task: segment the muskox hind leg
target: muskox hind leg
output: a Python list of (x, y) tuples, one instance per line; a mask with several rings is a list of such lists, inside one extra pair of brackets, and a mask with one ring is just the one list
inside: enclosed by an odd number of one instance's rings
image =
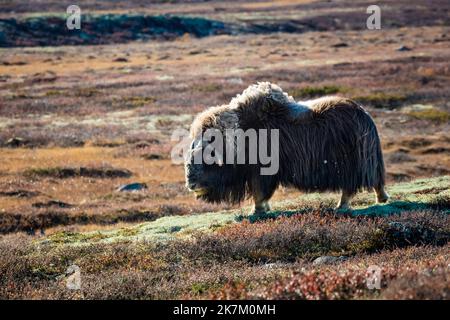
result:
[(270, 211), (269, 201), (276, 189), (277, 183), (274, 181), (260, 179), (260, 180), (253, 181), (251, 188), (254, 202), (254, 209), (253, 214), (260, 215)]
[(350, 210), (350, 201), (353, 195), (353, 193), (343, 190), (341, 196), (341, 198), (336, 208), (336, 210)]
[(376, 194), (377, 203), (385, 203), (389, 199), (389, 195), (386, 192), (384, 188), (384, 186), (378, 186), (380, 187), (375, 187), (374, 190)]
[(268, 200), (262, 200), (256, 201), (255, 199), (255, 204), (253, 214), (258, 215), (264, 214), (269, 211), (270, 211), (270, 206), (268, 202)]

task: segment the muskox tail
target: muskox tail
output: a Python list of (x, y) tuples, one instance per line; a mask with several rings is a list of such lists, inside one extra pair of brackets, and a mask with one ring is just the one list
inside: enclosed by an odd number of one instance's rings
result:
[[(356, 145), (360, 155), (357, 171), (359, 171), (359, 177), (356, 188), (351, 189), (369, 189), (383, 187), (385, 184), (385, 168), (380, 138), (375, 124), (370, 115), (365, 112), (359, 114), (364, 118), (360, 123), (364, 128), (360, 131), (362, 133), (360, 139)], [(355, 190), (350, 190), (354, 192)]]
[(316, 159), (328, 159), (328, 164), (324, 165), (319, 161), (315, 161), (319, 167), (310, 168), (311, 172), (315, 172), (313, 183), (309, 182), (308, 187), (318, 185), (318, 189), (338, 191), (343, 190), (349, 193), (354, 193), (384, 186), (385, 180), (385, 172), (384, 163), (380, 140), (376, 126), (372, 118), (362, 107), (352, 100), (340, 98), (332, 100), (328, 103), (323, 103), (316, 108), (319, 112), (315, 123), (324, 124), (319, 126), (319, 130), (315, 130), (314, 135), (322, 138), (323, 141), (327, 141), (321, 149), (316, 150)]

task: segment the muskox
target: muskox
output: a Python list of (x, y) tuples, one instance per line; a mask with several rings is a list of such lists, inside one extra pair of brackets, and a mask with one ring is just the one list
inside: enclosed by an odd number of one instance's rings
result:
[[(346, 98), (333, 96), (302, 102), (297, 102), (277, 85), (264, 82), (249, 87), (241, 94), (232, 99), (229, 104), (210, 108), (198, 115), (191, 126), (192, 143), (186, 157), (186, 185), (199, 198), (209, 202), (219, 202), (238, 203), (248, 197), (253, 197), (256, 215), (270, 210), (268, 202), (278, 186), (294, 187), (305, 192), (340, 191), (341, 196), (337, 209), (349, 209), (351, 197), (361, 190), (374, 190), (378, 203), (387, 202), (388, 196), (384, 189), (385, 181), (385, 170), (379, 135), (373, 119), (358, 103)], [(277, 130), (279, 139), (278, 148), (279, 166), (276, 173), (268, 175), (261, 175), (262, 163), (228, 163), (223, 161), (226, 151), (222, 150), (221, 160), (207, 163), (193, 161), (214, 141), (203, 137), (204, 132), (212, 129), (223, 133), (230, 130)], [(240, 151), (245, 153), (246, 160), (252, 155), (248, 145)]]

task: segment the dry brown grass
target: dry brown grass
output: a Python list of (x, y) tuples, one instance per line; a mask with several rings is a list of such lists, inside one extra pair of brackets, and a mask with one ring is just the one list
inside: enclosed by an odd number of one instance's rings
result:
[[(400, 249), (393, 245), (389, 237), (382, 237), (367, 246), (367, 236), (377, 232), (376, 228), (395, 219), (375, 220), (364, 218), (355, 221), (345, 217), (334, 217), (312, 214), (305, 217), (299, 216), (279, 219), (275, 221), (251, 224), (245, 223), (223, 229), (206, 238), (200, 237), (194, 240), (176, 240), (162, 244), (146, 242), (131, 243), (95, 244), (84, 246), (50, 246), (30, 244), (32, 238), (21, 235), (4, 236), (0, 242), (1, 255), (0, 264), (0, 297), (5, 298), (78, 298), (110, 299), (213, 298), (335, 299), (393, 297), (404, 299), (417, 297), (426, 298), (445, 298), (448, 293), (448, 287), (439, 281), (448, 279), (448, 233), (444, 242), (429, 241), (403, 244)], [(397, 218), (401, 223), (426, 227), (437, 232), (448, 227), (448, 222), (442, 216), (429, 213), (419, 213)], [(72, 263), (81, 267), (83, 291), (75, 292), (65, 289), (65, 271)], [(348, 254), (347, 247), (358, 248), (345, 261), (330, 265), (314, 266), (310, 258), (318, 254)], [(370, 291), (365, 285), (365, 274), (370, 264), (382, 267), (382, 290)], [(377, 253), (366, 255), (374, 249)], [(224, 245), (229, 241), (235, 244)], [(411, 281), (410, 287), (405, 283)]]
[(400, 217), (393, 217), (373, 219), (362, 217), (346, 217), (339, 214), (326, 214), (319, 211), (314, 213), (288, 217), (281, 217), (273, 221), (251, 223), (246, 222), (222, 229), (213, 234), (200, 234), (192, 245), (178, 248), (179, 255), (186, 252), (190, 259), (196, 260), (209, 259), (221, 261), (236, 260), (252, 261), (258, 263), (263, 263), (282, 261), (291, 262), (300, 258), (310, 260), (322, 255), (352, 255), (360, 253), (370, 253), (392, 248), (426, 244), (443, 245), (450, 240), (449, 217), (444, 214), (429, 212), (421, 212), (410, 214), (405, 214)]

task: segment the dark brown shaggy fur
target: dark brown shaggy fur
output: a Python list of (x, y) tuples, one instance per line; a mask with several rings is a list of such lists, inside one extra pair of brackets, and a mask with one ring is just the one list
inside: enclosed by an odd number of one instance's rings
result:
[(344, 195), (350, 196), (363, 189), (374, 189), (384, 193), (385, 171), (379, 136), (375, 125), (369, 114), (355, 102), (349, 99), (338, 97), (327, 97), (302, 103), (297, 103), (277, 86), (269, 83), (261, 83), (250, 87), (231, 101), (230, 105), (211, 108), (199, 115), (192, 125), (191, 132), (193, 139), (208, 128), (215, 128), (223, 131), (227, 128), (256, 129), (279, 129), (280, 137), (279, 171), (275, 176), (260, 176), (260, 165), (193, 165), (188, 158), (186, 169), (188, 185), (193, 185), (209, 191), (199, 197), (212, 202), (238, 202), (250, 195), (254, 197), (256, 205), (268, 200), (279, 185), (295, 187), (305, 192), (322, 191), (343, 191)]

